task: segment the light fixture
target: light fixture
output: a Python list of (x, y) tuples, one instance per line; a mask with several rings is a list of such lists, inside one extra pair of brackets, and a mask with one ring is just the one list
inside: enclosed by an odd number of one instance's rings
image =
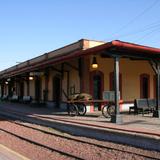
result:
[(29, 76), (29, 80), (33, 80), (35, 78), (33, 76)]
[(5, 84), (8, 85), (8, 81), (5, 81)]
[(92, 62), (92, 67), (93, 69), (97, 69), (98, 67), (97, 61), (95, 56), (94, 55)]
[(7, 80), (8, 82), (11, 81), (11, 78), (8, 78)]

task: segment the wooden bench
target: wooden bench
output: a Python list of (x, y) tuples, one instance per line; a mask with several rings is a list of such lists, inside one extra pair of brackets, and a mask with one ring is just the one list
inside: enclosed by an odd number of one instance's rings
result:
[(130, 115), (133, 111), (134, 115), (136, 112), (136, 107), (134, 106), (130, 106), (129, 109), (129, 113)]
[(149, 113), (154, 111), (155, 109), (156, 103), (155, 99), (135, 99), (134, 102), (134, 106), (131, 106), (129, 109), (129, 114), (133, 111), (138, 114), (138, 113), (142, 113), (143, 116), (145, 112)]
[(8, 100), (8, 95), (3, 95), (1, 98), (2, 101), (4, 101)]
[(10, 99), (11, 102), (18, 102), (19, 100), (19, 96), (17, 95), (13, 95)]
[(154, 99), (148, 99), (148, 104), (149, 110), (150, 112), (154, 112), (154, 111), (156, 108), (156, 100)]
[(30, 96), (23, 96), (22, 101), (24, 103), (31, 103), (32, 99), (32, 97)]
[(148, 100), (146, 99), (136, 99), (135, 103), (136, 105), (136, 112), (138, 113), (142, 112), (142, 114), (143, 116), (145, 112), (149, 113), (149, 111)]

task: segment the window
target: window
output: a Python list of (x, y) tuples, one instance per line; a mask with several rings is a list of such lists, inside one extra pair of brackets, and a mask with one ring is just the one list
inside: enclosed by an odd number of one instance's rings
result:
[(140, 98), (149, 98), (150, 96), (150, 76), (147, 74), (141, 74), (140, 77)]
[[(93, 99), (102, 99), (102, 94), (104, 90), (104, 74), (100, 71), (94, 71), (90, 73), (90, 92), (93, 97)], [(101, 104), (99, 103), (95, 104), (97, 103), (94, 104), (94, 109), (96, 110), (98, 110), (96, 109), (101, 110)]]
[(101, 77), (100, 75), (94, 75), (93, 78), (93, 92), (94, 90), (93, 94), (93, 98), (96, 99), (101, 99), (101, 93), (102, 95), (101, 90), (101, 80), (102, 82)]

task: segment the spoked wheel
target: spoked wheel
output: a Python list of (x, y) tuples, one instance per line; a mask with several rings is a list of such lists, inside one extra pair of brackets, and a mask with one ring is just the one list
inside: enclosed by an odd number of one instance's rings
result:
[(69, 104), (68, 108), (69, 106), (68, 110), (68, 114), (71, 116), (77, 116), (78, 114), (78, 109), (76, 105), (74, 104)]
[(78, 114), (81, 115), (85, 115), (87, 110), (86, 105), (83, 103), (76, 103), (78, 110)]
[(113, 115), (115, 115), (115, 106), (113, 105), (104, 105), (104, 107), (102, 109), (102, 115), (107, 118), (109, 118)]
[(109, 105), (104, 105), (102, 109), (102, 115), (107, 118), (111, 117), (110, 116), (108, 113), (108, 109)]
[(109, 117), (110, 116), (115, 115), (115, 105), (110, 105), (107, 110), (108, 112)]

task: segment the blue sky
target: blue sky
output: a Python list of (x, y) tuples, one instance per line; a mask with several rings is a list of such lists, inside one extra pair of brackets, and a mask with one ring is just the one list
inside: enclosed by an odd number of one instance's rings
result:
[(0, 71), (11, 66), (16, 65), (16, 62), (21, 62), (71, 43), (82, 38), (98, 40), (109, 41), (117, 39), (149, 46), (160, 48), (160, 0), (88, 0), (0, 0)]

